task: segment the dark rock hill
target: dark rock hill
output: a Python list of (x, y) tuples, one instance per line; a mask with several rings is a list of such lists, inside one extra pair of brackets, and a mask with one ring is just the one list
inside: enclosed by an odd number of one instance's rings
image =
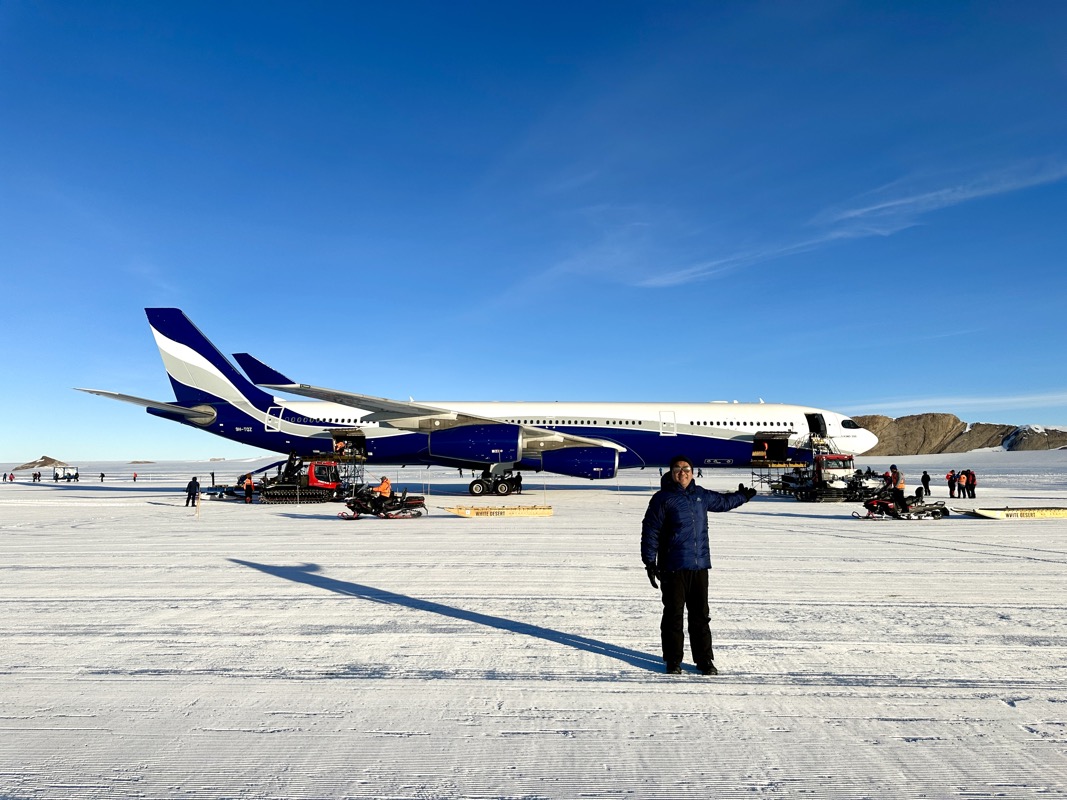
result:
[(62, 467), (69, 466), (64, 462), (60, 460), (44, 455), (39, 458), (34, 460), (13, 468), (12, 471), (20, 471), (50, 467)]
[(983, 423), (967, 423), (950, 414), (928, 413), (895, 418), (873, 415), (852, 417), (856, 422), (879, 436), (879, 445), (864, 455), (871, 456), (911, 455), (966, 452), (980, 448), (1003, 447), (1008, 450), (1043, 450), (1067, 447), (1067, 429)]

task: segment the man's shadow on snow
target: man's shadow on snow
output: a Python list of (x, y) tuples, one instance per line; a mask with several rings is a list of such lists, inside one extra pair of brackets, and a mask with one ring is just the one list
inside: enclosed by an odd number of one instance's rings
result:
[(321, 568), (313, 563), (299, 566), (275, 566), (230, 558), (231, 562), (281, 578), (340, 594), (387, 605), (394, 605), (437, 614), (454, 619), (475, 623), (501, 630), (534, 637), (581, 650), (614, 658), (635, 667), (652, 671), (662, 671), (662, 660), (650, 654), (614, 645), (587, 637), (463, 609), (359, 584), (329, 578), (318, 573)]

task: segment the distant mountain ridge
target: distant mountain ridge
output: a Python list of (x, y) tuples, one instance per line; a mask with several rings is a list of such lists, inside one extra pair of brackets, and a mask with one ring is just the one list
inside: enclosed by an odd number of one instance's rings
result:
[(926, 413), (895, 418), (879, 415), (855, 416), (854, 421), (879, 437), (879, 444), (864, 456), (877, 456), (919, 455), (945, 453), (960, 453), (983, 448), (1002, 447), (1006, 450), (1049, 450), (1067, 447), (1067, 429), (983, 423), (967, 423), (952, 414)]

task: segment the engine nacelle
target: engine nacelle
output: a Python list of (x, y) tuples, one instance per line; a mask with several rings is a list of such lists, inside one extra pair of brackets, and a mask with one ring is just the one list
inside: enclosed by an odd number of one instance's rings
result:
[(570, 447), (546, 451), (541, 454), (542, 468), (548, 471), (570, 476), (597, 479), (605, 479), (615, 477), (618, 466), (618, 451), (608, 447)]
[(480, 424), (478, 425), (465, 425), (431, 432), (428, 437), (428, 447), (430, 455), (443, 458), (484, 463), (515, 463), (521, 459), (522, 442), (520, 426), (504, 424)]

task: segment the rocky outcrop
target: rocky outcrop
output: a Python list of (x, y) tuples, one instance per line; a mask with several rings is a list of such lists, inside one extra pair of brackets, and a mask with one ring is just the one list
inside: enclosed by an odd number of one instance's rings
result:
[(879, 437), (879, 445), (864, 455), (873, 456), (911, 455), (966, 452), (982, 448), (1003, 447), (1008, 450), (1040, 450), (1067, 447), (1067, 430), (1034, 426), (1017, 426), (1002, 424), (976, 423), (969, 424), (950, 414), (931, 413), (906, 416), (895, 419), (881, 415), (857, 416), (852, 419)]
[(854, 417), (855, 421), (879, 437), (879, 444), (866, 455), (897, 455), (946, 452), (945, 448), (966, 430), (967, 425), (952, 414), (919, 414), (894, 419), (884, 416)]
[(14, 467), (12, 471), (19, 471), (35, 469), (47, 467), (63, 467), (68, 466), (66, 463), (43, 454), (41, 457), (33, 461), (28, 462), (17, 467)]
[(1006, 448), (1012, 450), (1039, 450), (1067, 448), (1067, 430), (1056, 428), (1046, 428), (1039, 426), (1023, 426), (1016, 429), (1005, 444)]

